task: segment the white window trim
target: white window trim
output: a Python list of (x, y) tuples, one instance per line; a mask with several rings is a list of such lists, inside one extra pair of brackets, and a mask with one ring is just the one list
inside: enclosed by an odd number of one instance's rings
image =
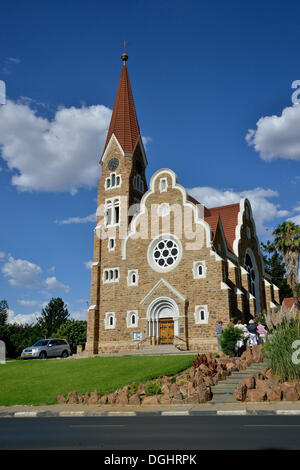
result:
[[(138, 282), (139, 278), (138, 271), (137, 269), (133, 270), (128, 270), (127, 281), (127, 285), (130, 286), (138, 286)], [(136, 276), (136, 281), (134, 284), (132, 281), (132, 275), (135, 274)]]
[(144, 182), (140, 174), (136, 174), (133, 179), (133, 183), (134, 189), (142, 193), (144, 192)]
[[(207, 309), (207, 305), (196, 305), (195, 308), (194, 316), (195, 320), (195, 324), (208, 324), (209, 313)], [(205, 313), (205, 316), (204, 320), (201, 320), (200, 315), (200, 313), (203, 309)]]
[(167, 178), (160, 178), (159, 183), (159, 187), (160, 193), (165, 192), (167, 192), (168, 188), (168, 183)]
[(165, 217), (169, 215), (171, 210), (170, 207), (169, 203), (163, 203), (159, 205), (157, 209), (157, 213), (159, 217)]
[[(103, 272), (102, 279), (104, 284), (114, 283), (119, 282), (120, 276), (120, 272), (119, 267), (115, 267), (113, 268), (107, 268), (103, 270)], [(111, 270), (113, 273), (113, 275), (112, 280), (110, 274)], [(118, 276), (116, 278), (115, 274), (115, 270), (116, 271), (118, 272)], [(108, 273), (108, 279), (105, 279), (106, 276), (105, 273)]]
[[(126, 317), (127, 324), (127, 328), (137, 328), (138, 326), (138, 319), (139, 321), (138, 311), (136, 310), (131, 310), (127, 311), (127, 319)], [(132, 315), (135, 315), (136, 319), (136, 323), (134, 324), (131, 323), (131, 321)]]
[[(199, 279), (206, 278), (206, 273), (207, 269), (205, 260), (201, 261), (195, 261), (193, 264), (193, 275), (194, 279)], [(201, 265), (203, 269), (202, 270), (202, 275), (199, 275), (198, 271), (198, 267)]]
[[(105, 315), (104, 324), (105, 322), (105, 329), (115, 329), (116, 325), (116, 321), (115, 312), (106, 312)], [(109, 322), (110, 317), (113, 317), (113, 325), (110, 325)]]
[[(120, 226), (120, 220), (121, 208), (120, 197), (114, 197), (105, 200), (105, 207), (104, 226), (107, 227)], [(115, 223), (115, 208), (119, 206), (119, 221)], [(109, 225), (107, 222), (107, 211), (110, 207), (111, 211), (111, 222)]]
[[(161, 234), (155, 238), (151, 241), (148, 247), (147, 254), (147, 259), (148, 263), (152, 269), (158, 272), (163, 273), (168, 272), (176, 268), (180, 262), (182, 258), (183, 252), (181, 241), (173, 234), (169, 233), (163, 233), (165, 234)], [(169, 238), (175, 242), (176, 242), (179, 252), (178, 257), (174, 264), (170, 265), (170, 267), (166, 268), (162, 268), (154, 261), (153, 256), (153, 252), (154, 248), (161, 238), (162, 239), (166, 239)]]
[[(111, 190), (116, 188), (120, 188), (122, 184), (122, 175), (114, 172), (110, 173), (110, 176), (105, 179), (105, 190)], [(113, 174), (115, 177), (115, 183), (116, 184), (112, 185), (112, 178)], [(117, 178), (119, 178), (119, 184), (117, 184)], [(108, 185), (108, 180), (110, 184)]]
[[(108, 239), (108, 250), (109, 252), (114, 251), (115, 251), (115, 247), (116, 241), (115, 237), (111, 237), (109, 238)], [(114, 245), (111, 249), (110, 243), (111, 245), (111, 240), (114, 240)]]

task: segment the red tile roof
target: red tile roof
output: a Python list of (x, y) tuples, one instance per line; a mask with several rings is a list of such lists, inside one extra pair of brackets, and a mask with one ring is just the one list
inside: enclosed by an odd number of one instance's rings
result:
[[(284, 298), (282, 304), (287, 310), (290, 310), (294, 304), (295, 303), (295, 299), (292, 297), (288, 297), (290, 298)], [(300, 297), (298, 297), (299, 303), (300, 301)]]
[(110, 124), (103, 152), (104, 153), (111, 137), (114, 133), (124, 152), (132, 155), (141, 135), (138, 123), (128, 72), (124, 61), (122, 69), (118, 88), (113, 110)]
[[(235, 238), (235, 231), (238, 221), (238, 215), (240, 208), (240, 203), (235, 203), (237, 204), (232, 204), (213, 208), (209, 208), (204, 207), (204, 219), (210, 226), (214, 236), (215, 237), (217, 227), (219, 219), (221, 219), (221, 221), (226, 241), (228, 249), (233, 253), (233, 245)], [(188, 199), (195, 204), (200, 204), (196, 199), (191, 196), (188, 196)]]

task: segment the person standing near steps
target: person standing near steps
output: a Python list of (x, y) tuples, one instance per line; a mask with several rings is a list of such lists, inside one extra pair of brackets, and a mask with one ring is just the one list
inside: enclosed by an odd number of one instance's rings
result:
[(221, 321), (220, 320), (216, 326), (216, 332), (218, 343), (218, 351), (222, 351), (221, 350), (220, 338), (223, 331), (223, 326), (222, 328), (223, 322)]

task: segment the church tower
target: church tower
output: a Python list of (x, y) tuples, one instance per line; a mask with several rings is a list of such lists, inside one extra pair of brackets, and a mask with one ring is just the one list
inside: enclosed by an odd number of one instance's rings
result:
[(100, 161), (102, 172), (98, 187), (97, 212), (97, 225), (94, 232), (94, 253), (91, 277), (91, 291), (90, 306), (88, 312), (88, 324), (86, 352), (91, 353), (97, 353), (99, 348), (100, 334), (104, 323), (115, 322), (114, 316), (106, 314), (113, 309), (118, 310), (119, 299), (122, 294), (119, 282), (120, 278), (128, 274), (122, 271), (121, 256), (121, 243), (127, 234), (129, 225), (143, 195), (147, 190), (145, 172), (147, 161), (138, 122), (126, 63), (129, 57), (125, 53), (121, 56), (123, 64), (110, 123), (103, 152)]

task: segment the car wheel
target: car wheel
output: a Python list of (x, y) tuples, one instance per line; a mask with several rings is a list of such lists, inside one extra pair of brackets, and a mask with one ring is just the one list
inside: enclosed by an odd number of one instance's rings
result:
[(45, 351), (43, 351), (39, 354), (39, 358), (42, 359), (46, 359), (47, 355)]
[(65, 350), (65, 352), (64, 350), (61, 357), (63, 358), (67, 358), (69, 356), (68, 351)]

